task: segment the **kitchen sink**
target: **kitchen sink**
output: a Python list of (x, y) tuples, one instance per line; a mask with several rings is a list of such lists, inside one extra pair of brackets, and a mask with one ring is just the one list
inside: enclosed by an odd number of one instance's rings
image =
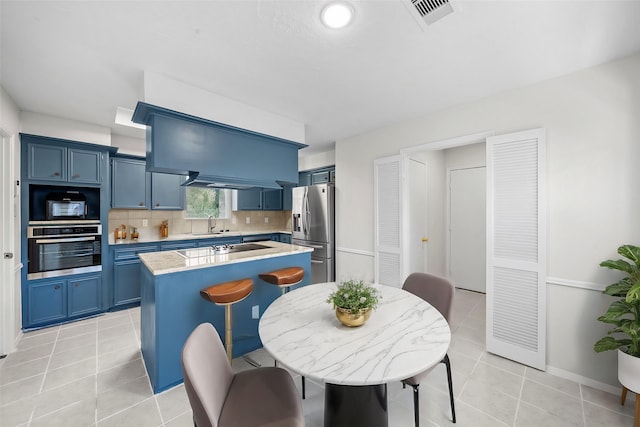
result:
[(254, 243), (243, 243), (245, 244), (223, 245), (217, 246), (219, 245), (204, 248), (194, 249), (176, 250), (180, 255), (186, 258), (195, 258), (226, 254), (272, 248), (270, 246)]

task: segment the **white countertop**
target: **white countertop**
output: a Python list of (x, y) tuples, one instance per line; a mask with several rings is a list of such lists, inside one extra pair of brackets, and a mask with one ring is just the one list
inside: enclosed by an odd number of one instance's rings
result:
[(286, 231), (282, 230), (255, 230), (253, 231), (232, 231), (221, 233), (210, 233), (202, 234), (198, 233), (194, 234), (171, 234), (165, 238), (158, 237), (160, 236), (140, 238), (137, 240), (132, 240), (129, 238), (115, 242), (114, 239), (113, 233), (110, 233), (108, 243), (110, 245), (121, 245), (147, 243), (152, 243), (170, 241), (192, 240), (205, 239), (211, 239), (231, 237), (238, 237), (255, 235), (276, 233), (287, 234), (291, 234), (290, 230)]
[(448, 350), (451, 334), (446, 320), (435, 308), (420, 298), (401, 289), (387, 286), (378, 286), (382, 295), (377, 308), (365, 324), (354, 328), (346, 327), (339, 322), (331, 305), (325, 302), (330, 293), (337, 288), (334, 282), (304, 286), (285, 294), (274, 301), (265, 311), (259, 323), (259, 334), (265, 349), (277, 360), (294, 371), (310, 378), (328, 383), (342, 385), (373, 385), (403, 380), (426, 370), (440, 362)]
[(201, 249), (186, 250), (191, 254), (196, 254), (199, 252), (202, 256), (185, 257), (177, 251), (168, 251), (144, 253), (138, 255), (140, 259), (154, 275), (159, 275), (200, 268), (210, 267), (228, 264), (251, 261), (275, 257), (291, 255), (308, 252), (312, 252), (313, 248), (271, 241), (264, 241), (258, 243), (270, 247), (267, 249), (260, 249), (251, 251), (223, 254), (217, 254), (213, 255), (205, 252)]

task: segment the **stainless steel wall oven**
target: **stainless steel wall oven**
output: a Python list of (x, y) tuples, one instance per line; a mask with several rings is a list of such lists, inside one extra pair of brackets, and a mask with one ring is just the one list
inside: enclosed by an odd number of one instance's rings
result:
[(43, 225), (33, 225), (28, 227), (28, 273), (27, 277), (29, 280), (98, 271), (102, 270), (101, 248), (102, 228), (99, 222), (92, 223), (88, 221), (83, 221), (78, 223)]

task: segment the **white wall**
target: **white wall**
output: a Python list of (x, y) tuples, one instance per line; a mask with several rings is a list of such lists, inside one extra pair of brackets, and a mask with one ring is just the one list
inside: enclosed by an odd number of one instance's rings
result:
[(299, 150), (298, 170), (302, 171), (324, 167), (331, 166), (335, 165), (335, 149), (330, 150), (322, 152), (310, 154), (305, 154), (305, 149)]
[(146, 140), (142, 138), (136, 138), (122, 135), (112, 134), (111, 139), (111, 145), (118, 148), (118, 154), (127, 154), (141, 156), (146, 156)]
[(29, 134), (39, 135), (109, 146), (111, 145), (111, 132), (110, 128), (95, 125), (84, 122), (70, 120), (33, 112), (23, 111), (20, 116), (21, 120), (21, 132)]
[[(13, 143), (14, 163), (14, 180), (19, 179), (20, 163), (19, 137), (20, 127), (20, 112), (17, 106), (10, 96), (6, 92), (0, 85), (0, 130), (6, 134)], [(2, 305), (0, 308), (4, 313), (5, 310), (12, 311), (6, 306), (12, 303), (14, 308), (13, 335), (16, 340), (21, 331), (21, 285), (20, 264), (21, 256), (20, 233), (16, 231), (13, 237), (14, 269), (14, 288), (12, 301), (0, 301)], [(15, 190), (14, 207), (13, 205), (14, 217), (14, 229), (19, 231), (21, 224), (19, 211), (20, 205), (20, 192)], [(7, 190), (12, 191), (13, 187)], [(6, 221), (3, 217), (1, 220)]]
[[(616, 248), (623, 243), (640, 243), (640, 222), (636, 219), (640, 206), (640, 193), (637, 187), (640, 177), (637, 161), (640, 155), (640, 55), (636, 54), (627, 58), (526, 87), (336, 142), (336, 170), (339, 175), (337, 197), (337, 245), (373, 252), (373, 159), (398, 153), (400, 149), (492, 129), (499, 134), (540, 127), (547, 128), (548, 158), (548, 275), (556, 279), (553, 283), (572, 284), (593, 283), (604, 285), (613, 280), (613, 275), (598, 266), (601, 260), (616, 256)], [(595, 354), (592, 349), (595, 338), (607, 329), (595, 320), (610, 299), (596, 291), (574, 287), (568, 293), (557, 284), (550, 284), (550, 302), (548, 310), (548, 363), (553, 369), (615, 385), (615, 353)], [(338, 271), (347, 275), (352, 268), (359, 270), (370, 262), (363, 256), (361, 260), (346, 259), (338, 252)]]

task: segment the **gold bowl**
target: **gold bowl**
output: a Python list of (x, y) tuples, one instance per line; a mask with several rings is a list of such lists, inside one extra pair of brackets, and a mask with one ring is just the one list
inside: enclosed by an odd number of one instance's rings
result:
[(356, 313), (351, 313), (346, 309), (335, 307), (336, 316), (339, 321), (346, 326), (351, 327), (355, 327), (363, 325), (369, 318), (371, 313), (371, 308), (363, 309)]

